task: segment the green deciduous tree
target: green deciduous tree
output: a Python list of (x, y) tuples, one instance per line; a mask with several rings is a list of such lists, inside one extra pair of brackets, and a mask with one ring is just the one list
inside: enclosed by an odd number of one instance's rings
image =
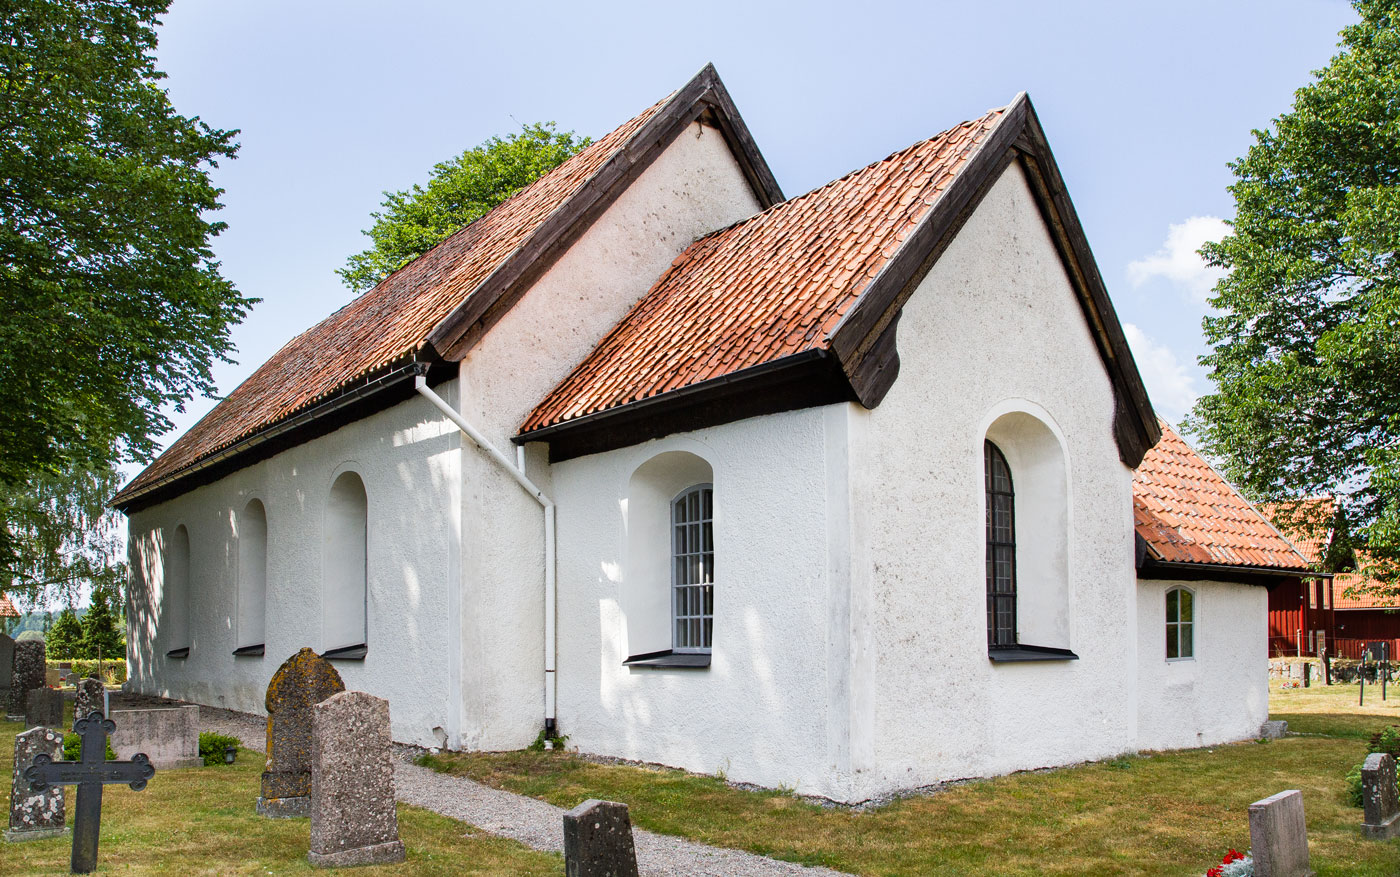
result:
[(374, 225), (364, 233), (374, 241), (370, 248), (351, 257), (339, 272), (346, 285), (357, 292), (364, 292), (459, 229), (477, 219), (590, 143), (571, 132), (556, 132), (552, 123), (524, 125), (520, 133), (492, 139), (434, 167), (426, 186), (415, 185), (403, 192), (386, 192), (381, 211), (373, 213)]
[[(37, 475), (103, 470), (122, 459), (148, 460), (156, 437), (170, 426), (160, 409), (214, 389), (210, 367), (230, 352), (229, 327), (243, 318), (250, 304), (220, 274), (209, 243), (223, 226), (207, 217), (221, 205), (208, 171), (237, 150), (234, 131), (218, 130), (174, 111), (154, 66), (157, 21), (170, 0), (15, 0), (0, 5), (0, 313), (0, 483), (11, 496)], [(20, 563), (13, 520), (0, 526), (0, 576)]]
[[(1400, 1), (1354, 0), (1361, 21), (1343, 30), (1339, 54), (1296, 94), (1292, 110), (1276, 119), (1269, 130), (1254, 132), (1255, 144), (1232, 167), (1237, 211), (1232, 234), (1202, 250), (1212, 264), (1228, 269), (1211, 302), (1218, 310), (1203, 325), (1214, 351), (1204, 358), (1218, 389), (1200, 400), (1190, 425), (1239, 485), (1257, 499), (1284, 499), (1331, 492), (1338, 497), (1343, 535), (1381, 562), (1400, 559), (1400, 250)], [(1308, 529), (1321, 530), (1329, 521), (1307, 520)]]
[(104, 505), (119, 486), (120, 476), (111, 470), (96, 471), (81, 470), (60, 475), (39, 475), (20, 487), (0, 486), (0, 514), (6, 522), (9, 548), (7, 592), (23, 606), (35, 606), (51, 600), (74, 606), (84, 590), (119, 596), (125, 584), (126, 568), (121, 516)]

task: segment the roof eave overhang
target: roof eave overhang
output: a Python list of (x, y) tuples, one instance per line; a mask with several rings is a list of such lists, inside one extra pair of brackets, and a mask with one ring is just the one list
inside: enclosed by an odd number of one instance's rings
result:
[(784, 200), (782, 190), (712, 64), (708, 64), (658, 111), (535, 231), (523, 245), (503, 261), (469, 296), (428, 334), (427, 343), (447, 360), (460, 361), (497, 321), (518, 302), (531, 285), (553, 265), (690, 124), (702, 120), (715, 126), (722, 133), (763, 210)]
[(1150, 553), (1138, 567), (1136, 576), (1141, 580), (1171, 580), (1180, 581), (1203, 580), (1259, 585), (1271, 589), (1287, 580), (1318, 578), (1324, 578), (1329, 576), (1306, 569), (1293, 569), (1259, 566), (1165, 561)]
[(122, 490), (109, 503), (110, 507), (129, 515), (219, 479), (289, 448), (306, 442), (413, 397), (415, 377), (424, 375), (432, 386), (439, 384), (457, 375), (457, 366), (438, 360), (411, 359), (377, 370), (310, 406), (272, 423), (238, 441), (133, 490)]
[(899, 367), (894, 337), (900, 310), (1007, 167), (1015, 161), (1022, 167), (1086, 318), (1115, 395), (1114, 434), (1122, 463), (1133, 469), (1161, 436), (1156, 416), (1057, 165), (1028, 96), (1023, 92), (1008, 106), (1001, 120), (933, 207), (831, 333), (830, 346), (864, 407), (876, 408), (893, 383)]
[(551, 463), (628, 446), (682, 432), (687, 432), (762, 415), (856, 400), (856, 395), (833, 357), (826, 350), (812, 349), (706, 381), (527, 432), (513, 438), (514, 443), (548, 442)]

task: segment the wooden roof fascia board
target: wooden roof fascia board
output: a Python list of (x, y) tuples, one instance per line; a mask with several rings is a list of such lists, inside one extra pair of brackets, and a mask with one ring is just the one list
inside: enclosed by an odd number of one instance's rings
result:
[(1162, 561), (1150, 556), (1137, 570), (1137, 579), (1182, 581), (1201, 580), (1222, 581), (1265, 586), (1271, 588), (1287, 579), (1307, 579), (1316, 577), (1311, 571), (1270, 567)]
[(1155, 413), (1085, 234), (1033, 105), (1027, 100), (1027, 114), (1023, 136), (1015, 143), (1029, 182), (1088, 320), (1115, 393), (1114, 430), (1122, 462), (1131, 468), (1136, 468), (1146, 453), (1161, 437)]
[(469, 296), (428, 334), (427, 343), (446, 360), (460, 361), (502, 315), (560, 258), (689, 125), (710, 110), (715, 114), (719, 127), (763, 210), (783, 200), (781, 189), (713, 67), (709, 63), (636, 132), (514, 252), (509, 255)]
[(543, 441), (549, 445), (551, 463), (628, 446), (680, 432), (686, 432), (767, 414), (858, 400), (838, 362), (827, 350), (811, 349), (678, 389), (584, 415), (512, 437), (513, 442), (520, 445)]
[(107, 505), (128, 515), (249, 466), (283, 450), (315, 439), (349, 423), (413, 397), (413, 391), (398, 392), (411, 385), (411, 379), (423, 374), (434, 387), (456, 376), (458, 369), (440, 361), (415, 360), (407, 363), (400, 362), (375, 371), (314, 404), (301, 409), (154, 481), (131, 493), (119, 492)]

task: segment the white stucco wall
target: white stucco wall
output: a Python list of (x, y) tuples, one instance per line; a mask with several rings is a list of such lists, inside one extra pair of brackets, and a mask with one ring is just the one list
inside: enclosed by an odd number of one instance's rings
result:
[[(559, 718), (561, 731), (581, 750), (673, 765), (710, 774), (722, 770), (730, 779), (837, 796), (837, 771), (828, 754), (828, 650), (844, 633), (832, 630), (833, 591), (843, 586), (832, 574), (827, 518), (831, 455), (843, 460), (845, 449), (827, 442), (828, 409), (813, 409), (742, 421), (556, 464), (553, 481), (559, 506)], [(637, 647), (628, 626), (643, 623), (627, 614), (652, 615), (635, 592), (651, 589), (669, 600), (670, 577), (637, 558), (627, 536), (645, 522), (632, 520), (629, 492), (633, 474), (648, 461), (672, 452), (686, 452), (709, 462), (714, 492), (714, 633), (712, 663), (708, 669), (659, 669), (622, 666), (627, 656), (654, 648), (655, 637)], [(664, 626), (658, 638), (670, 645)], [(669, 613), (654, 621), (669, 624)]]
[[(867, 703), (852, 704), (854, 797), (951, 779), (1075, 762), (1117, 754), (1136, 746), (1136, 611), (1130, 472), (1120, 461), (1112, 432), (1113, 394), (1088, 326), (1018, 165), (1010, 166), (904, 307), (898, 333), (901, 374), (883, 403), (873, 411), (850, 407), (852, 592), (859, 623), (853, 624), (852, 673), (872, 692)], [(1079, 660), (1010, 664), (989, 662), (986, 624), (983, 441), (994, 424), (1013, 412), (1037, 419), (1061, 447), (1066, 507), (1036, 512), (1032, 496), (1018, 496), (1018, 541), (1030, 541), (1030, 529), (1055, 526), (1063, 546), (1065, 620), (1046, 625), (1048, 607), (1027, 598), (1020, 622), (1020, 642), (1071, 649)]]
[[(424, 400), (415, 398), (166, 502), (135, 512), (129, 520), (132, 567), (129, 649), (134, 690), (261, 714), (266, 685), (280, 663), (304, 645), (319, 651), (338, 644), (323, 641), (324, 540), (331, 486), (339, 474), (354, 470), (363, 480), (368, 502), (368, 654), (364, 660), (335, 662), (347, 687), (390, 699), (394, 739), (436, 746), (450, 724), (448, 679), (453, 672), (447, 629), (448, 589), (457, 578), (460, 434)], [(239, 545), (235, 533), (235, 516), (255, 497), (266, 511), (267, 591), (264, 657), (232, 657), (237, 642)], [(188, 529), (190, 544), (189, 658), (166, 658), (168, 635), (160, 625), (162, 543), (182, 524)], [(455, 381), (438, 388), (450, 398), (455, 394)]]
[[(1138, 657), (1139, 689), (1138, 749), (1149, 750), (1192, 747), (1256, 737), (1268, 714), (1267, 591), (1262, 586), (1203, 581), (1173, 581), (1141, 580), (1138, 584), (1137, 624), (1141, 646)], [(1166, 592), (1173, 587), (1186, 587), (1194, 593), (1194, 657), (1187, 660), (1166, 660)]]
[[(682, 250), (700, 236), (757, 212), (759, 204), (722, 136), (713, 128), (693, 123), (653, 162), (468, 354), (461, 364), (464, 416), (509, 456), (514, 453), (510, 440), (531, 409), (590, 352), (599, 339), (639, 300)], [(541, 507), (483, 454), (471, 448), (463, 456), (462, 520), (469, 522), (464, 529), (462, 571), (463, 747), (504, 750), (529, 744), (543, 727), (543, 532)], [(548, 495), (552, 493), (550, 472), (540, 448), (534, 449), (527, 472)]]

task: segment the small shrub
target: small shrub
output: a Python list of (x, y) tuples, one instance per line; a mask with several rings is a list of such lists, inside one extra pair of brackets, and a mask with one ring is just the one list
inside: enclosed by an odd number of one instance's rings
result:
[(201, 732), (199, 736), (199, 752), (205, 766), (221, 765), (225, 763), (225, 751), (227, 747), (233, 746), (236, 752), (241, 743), (237, 738), (212, 732)]
[(540, 752), (547, 751), (546, 746), (546, 739), (552, 744), (553, 751), (565, 751), (568, 735), (557, 735), (549, 737), (546, 736), (546, 731), (542, 729), (535, 740), (526, 748), (530, 751)]
[(1345, 778), (1346, 788), (1346, 800), (1350, 806), (1359, 808), (1364, 806), (1362, 774), (1364, 764), (1357, 764), (1348, 773)]
[(1368, 753), (1385, 753), (1400, 761), (1400, 725), (1391, 725), (1372, 735), (1369, 742)]
[[(81, 737), (75, 733), (65, 733), (62, 747), (63, 759), (67, 761), (81, 761)], [(116, 760), (117, 756), (110, 744), (110, 739), (106, 739), (106, 760)]]

